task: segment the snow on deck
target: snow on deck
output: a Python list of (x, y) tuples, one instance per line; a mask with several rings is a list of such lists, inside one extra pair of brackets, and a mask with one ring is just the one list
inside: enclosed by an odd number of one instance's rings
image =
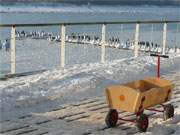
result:
[[(49, 70), (40, 74), (26, 76), (9, 79), (5, 81), (0, 81), (0, 99), (1, 121), (28, 114), (30, 112), (43, 112), (63, 104), (73, 102), (104, 95), (104, 89), (109, 85), (123, 83), (143, 78), (149, 76), (155, 76), (156, 72), (156, 62), (157, 58), (152, 57), (148, 56), (143, 56), (136, 58), (126, 58), (105, 63), (105, 64), (98, 63), (84, 64), (77, 64), (72, 67), (68, 67), (65, 69), (61, 69)], [(171, 71), (179, 71), (180, 67), (180, 60), (178, 55), (176, 56), (172, 55), (174, 56), (170, 56), (170, 59), (161, 59), (161, 74), (166, 74)]]
[[(135, 126), (129, 123), (125, 123), (120, 120), (116, 128), (108, 128), (105, 124), (104, 120), (106, 115), (108, 111), (108, 107), (106, 103), (105, 98), (103, 95), (98, 96), (71, 103), (62, 104), (58, 107), (53, 108), (47, 111), (36, 113), (30, 113), (24, 116), (19, 117), (15, 119), (3, 121), (0, 125), (0, 133), (3, 135), (17, 135), (21, 134), (32, 135), (37, 135), (50, 134), (57, 135), (64, 134), (68, 135), (72, 134), (77, 135), (85, 135), (90, 134), (97, 135), (101, 134), (105, 135), (114, 134), (139, 134)], [(179, 70), (178, 72), (174, 72), (161, 76), (164, 78), (171, 80), (175, 84), (175, 88), (173, 92), (173, 96), (171, 102), (175, 107), (175, 115), (173, 118), (163, 122), (162, 114), (145, 111), (145, 113), (149, 115), (150, 124), (148, 129), (145, 134), (156, 134), (161, 135), (170, 134), (179, 135), (180, 131), (180, 74)], [(135, 116), (130, 113), (121, 111), (120, 110), (119, 115), (127, 118), (131, 118)], [(54, 78), (56, 75), (54, 73)]]

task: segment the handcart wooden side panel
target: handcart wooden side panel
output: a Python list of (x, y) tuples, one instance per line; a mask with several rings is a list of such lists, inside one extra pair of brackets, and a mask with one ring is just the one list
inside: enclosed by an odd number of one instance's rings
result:
[(158, 86), (162, 88), (173, 89), (174, 87), (174, 86), (171, 81), (165, 79), (154, 77), (147, 77), (149, 78), (145, 78), (144, 80), (150, 83)]
[(140, 93), (135, 90), (131, 88), (119, 85), (115, 85), (110, 87), (109, 86), (106, 90), (106, 93), (107, 101), (109, 104), (109, 108), (114, 109), (120, 109), (125, 110), (130, 112), (134, 112), (135, 107), (136, 105), (136, 101), (138, 98), (140, 94)]
[(140, 111), (141, 110), (160, 104), (169, 100), (171, 96), (172, 92), (173, 86), (171, 82), (167, 80), (154, 77), (150, 78), (147, 78), (143, 80), (140, 80), (124, 84), (111, 86), (106, 89), (106, 94), (107, 100), (111, 109), (119, 109), (130, 112), (136, 113)]

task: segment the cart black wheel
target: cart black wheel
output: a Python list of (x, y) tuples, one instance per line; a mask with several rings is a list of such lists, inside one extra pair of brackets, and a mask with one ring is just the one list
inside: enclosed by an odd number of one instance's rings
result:
[(164, 108), (164, 115), (163, 113), (164, 117), (164, 120), (166, 120), (173, 117), (174, 115), (174, 109), (173, 105), (169, 104), (167, 105), (165, 105)]
[(118, 112), (114, 109), (110, 109), (106, 117), (105, 121), (108, 127), (115, 127), (117, 123), (118, 119)]
[(146, 114), (142, 114), (138, 117), (137, 122), (137, 127), (140, 133), (141, 132), (146, 132), (146, 131), (148, 127), (149, 122), (148, 117)]

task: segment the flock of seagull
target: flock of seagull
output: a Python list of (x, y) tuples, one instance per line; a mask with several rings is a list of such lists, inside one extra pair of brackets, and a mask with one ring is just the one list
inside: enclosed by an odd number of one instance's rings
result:
[[(28, 32), (23, 30), (21, 31), (16, 31), (16, 39), (20, 39), (19, 40), (27, 38), (36, 39), (43, 39), (47, 40), (51, 42), (61, 42), (61, 38), (60, 35), (55, 36), (51, 33), (47, 33), (44, 31), (40, 31)], [(66, 35), (65, 39), (67, 43), (85, 44), (100, 46), (101, 46), (101, 38), (97, 36), (77, 34), (73, 33), (70, 35)], [(121, 42), (120, 38), (118, 38), (112, 37), (111, 39), (110, 37), (106, 43), (106, 47), (116, 48), (120, 49), (133, 50), (134, 48), (134, 41), (129, 39), (128, 38), (125, 42)], [(151, 42), (147, 41), (141, 41), (137, 44), (139, 44), (139, 49), (140, 51), (153, 52), (159, 53), (162, 52), (162, 47), (156, 43)], [(0, 51), (4, 45), (7, 52), (8, 51), (10, 47), (10, 40), (6, 39), (4, 43), (2, 44), (0, 40)], [(172, 48), (168, 47), (166, 49), (166, 53), (172, 52), (170, 53), (179, 52), (180, 52), (180, 48), (176, 47)]]

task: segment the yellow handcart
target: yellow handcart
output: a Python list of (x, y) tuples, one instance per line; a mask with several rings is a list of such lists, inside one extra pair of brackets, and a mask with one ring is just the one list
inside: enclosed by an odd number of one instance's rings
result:
[[(164, 79), (160, 78), (159, 73), (161, 72), (157, 71), (158, 75), (157, 77), (151, 77), (140, 80), (135, 81), (124, 84), (118, 85), (113, 85), (106, 88), (106, 98), (110, 109), (106, 117), (105, 121), (108, 127), (115, 127), (117, 123), (118, 120), (121, 120), (136, 123), (137, 127), (140, 132), (146, 132), (148, 126), (149, 120), (148, 122), (148, 117), (145, 113), (144, 115), (144, 110), (147, 110), (159, 112), (163, 112), (164, 118), (166, 120), (174, 116), (174, 109), (173, 105), (169, 104), (164, 105), (163, 103), (167, 102), (171, 97), (173, 88), (174, 86), (171, 81)], [(136, 118), (128, 120), (130, 119), (119, 118), (117, 110), (121, 110), (129, 112), (136, 114)], [(151, 108), (157, 105), (162, 105), (163, 109), (164, 110), (160, 110)], [(158, 71), (160, 66), (161, 65), (158, 65)], [(159, 59), (158, 62), (159, 64)]]

